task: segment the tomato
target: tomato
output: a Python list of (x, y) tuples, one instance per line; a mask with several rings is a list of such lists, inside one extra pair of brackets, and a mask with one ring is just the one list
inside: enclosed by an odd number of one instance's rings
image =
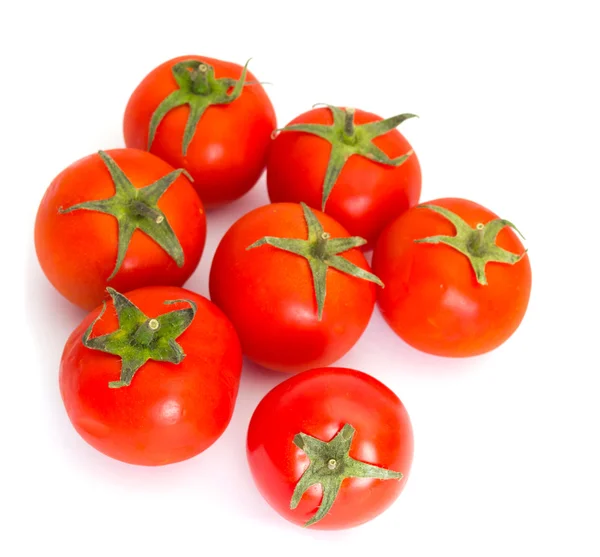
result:
[(423, 206), (412, 208), (386, 228), (376, 245), (373, 256), (373, 268), (386, 284), (385, 291), (378, 292), (378, 303), (384, 318), (402, 339), (419, 350), (441, 356), (464, 357), (486, 353), (501, 345), (514, 333), (525, 315), (531, 291), (531, 269), (529, 259), (510, 222), (499, 219), (493, 212), (469, 200), (453, 198), (435, 200)]
[(297, 374), (272, 389), (259, 404), (250, 421), (247, 440), (247, 455), (251, 472), (258, 489), (270, 505), (282, 516), (293, 523), (321, 529), (337, 529), (354, 527), (370, 520), (388, 508), (400, 494), (407, 481), (413, 458), (413, 434), (409, 417), (403, 404), (387, 386), (363, 372), (344, 368), (320, 368)]
[(218, 308), (204, 297), (177, 287), (147, 287), (132, 291), (124, 295), (110, 289), (111, 302), (89, 314), (70, 336), (65, 346), (60, 367), (60, 390), (68, 416), (76, 430), (89, 444), (106, 455), (125, 462), (142, 465), (161, 465), (188, 459), (207, 449), (225, 430), (231, 418), (238, 391), (242, 362), (240, 344), (232, 325)]
[(183, 285), (198, 265), (205, 244), (206, 222), (203, 206), (186, 176), (152, 154), (134, 149), (115, 149), (88, 156), (72, 164), (57, 176), (46, 191), (39, 208), (35, 225), (35, 242), (38, 259), (46, 276), (59, 292), (73, 303), (91, 311), (105, 296), (107, 284), (121, 292), (148, 285)]
[(150, 72), (141, 82), (130, 97), (124, 116), (124, 135), (126, 146), (149, 150), (174, 166), (184, 168), (194, 177), (194, 186), (207, 208), (235, 200), (251, 189), (263, 172), (271, 136), (276, 124), (274, 109), (264, 89), (252, 74), (237, 64), (205, 57), (183, 56), (165, 62)]
[(404, 114), (385, 120), (374, 114), (363, 111), (330, 107), (311, 110), (294, 119), (278, 134), (271, 147), (267, 165), (267, 184), (271, 202), (304, 202), (329, 214), (352, 234), (365, 238), (370, 249), (383, 228), (392, 220), (418, 202), (421, 189), (421, 172), (419, 162), (409, 143), (395, 126), (414, 115)]
[(358, 247), (365, 242), (359, 238), (350, 238), (345, 229), (330, 217), (317, 211), (313, 212), (305, 205), (283, 203), (269, 205), (255, 209), (234, 223), (222, 239), (215, 253), (210, 274), (210, 297), (229, 317), (239, 333), (244, 353), (258, 364), (275, 370), (294, 372), (317, 366), (329, 365), (344, 355), (357, 341), (367, 326), (375, 305), (375, 283), (380, 281), (369, 272), (369, 266)]

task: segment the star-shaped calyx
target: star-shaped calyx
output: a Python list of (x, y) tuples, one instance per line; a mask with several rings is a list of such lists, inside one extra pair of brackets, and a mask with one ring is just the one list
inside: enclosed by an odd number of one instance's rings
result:
[(239, 80), (228, 78), (215, 78), (213, 67), (205, 62), (197, 60), (186, 60), (173, 65), (171, 70), (174, 78), (179, 88), (167, 96), (158, 106), (152, 115), (149, 126), (148, 145), (147, 149), (150, 150), (159, 124), (169, 111), (179, 106), (189, 105), (189, 114), (183, 136), (182, 147), (182, 155), (186, 156), (188, 148), (195, 134), (197, 125), (208, 106), (228, 104), (237, 99), (242, 93), (244, 85), (251, 84), (245, 81), (247, 70), (248, 61), (243, 69)]
[(65, 209), (59, 207), (59, 212), (64, 214), (79, 210), (96, 211), (114, 216), (118, 222), (118, 244), (116, 264), (111, 274), (107, 280), (111, 280), (119, 271), (134, 232), (139, 229), (155, 241), (176, 263), (178, 267), (182, 267), (184, 260), (183, 250), (177, 237), (170, 225), (165, 215), (157, 206), (158, 200), (183, 172), (191, 180), (189, 174), (183, 169), (174, 170), (148, 186), (139, 189), (134, 187), (131, 182), (114, 160), (105, 152), (99, 150), (98, 154), (104, 163), (110, 175), (115, 187), (115, 194), (110, 198), (79, 203)]
[(412, 150), (401, 156), (392, 159), (373, 143), (374, 139), (392, 130), (409, 118), (417, 117), (416, 115), (407, 113), (398, 115), (387, 119), (359, 125), (354, 123), (355, 110), (351, 108), (344, 109), (324, 104), (331, 111), (333, 118), (333, 123), (329, 125), (310, 123), (293, 124), (277, 130), (276, 133), (285, 132), (303, 132), (312, 134), (322, 138), (329, 142), (332, 147), (323, 185), (322, 202), (321, 210), (325, 211), (326, 203), (337, 180), (347, 160), (353, 155), (358, 155), (384, 165), (397, 167), (403, 163), (413, 154)]
[(106, 288), (112, 299), (120, 327), (111, 333), (91, 338), (94, 326), (102, 317), (106, 309), (106, 302), (99, 315), (90, 325), (82, 337), (82, 342), (87, 348), (104, 352), (120, 357), (122, 361), (120, 380), (108, 383), (109, 388), (117, 388), (129, 386), (137, 370), (149, 360), (179, 364), (185, 358), (185, 353), (176, 340), (191, 324), (196, 314), (196, 304), (190, 300), (167, 300), (165, 304), (187, 303), (190, 307), (176, 310), (150, 318), (122, 294), (111, 288)]
[(373, 282), (383, 287), (381, 280), (373, 274), (357, 266), (338, 254), (366, 244), (366, 239), (358, 237), (331, 238), (307, 204), (301, 203), (308, 230), (308, 239), (302, 239), (265, 236), (246, 248), (250, 250), (267, 244), (274, 247), (303, 257), (308, 261), (312, 275), (317, 305), (318, 319), (322, 318), (326, 295), (326, 276), (328, 268), (331, 267), (356, 278)]
[(290, 504), (290, 509), (296, 509), (304, 493), (313, 485), (320, 484), (322, 488), (322, 500), (316, 514), (304, 524), (307, 527), (323, 519), (332, 507), (336, 499), (344, 479), (353, 477), (362, 478), (374, 478), (383, 480), (394, 479), (399, 480), (403, 477), (402, 473), (386, 469), (353, 459), (349, 454), (355, 430), (353, 426), (346, 423), (331, 441), (325, 442), (304, 433), (296, 434), (293, 441), (296, 446), (306, 453), (310, 461), (310, 465), (303, 474), (295, 487)]
[(487, 262), (495, 262), (513, 265), (523, 258), (526, 251), (521, 254), (512, 253), (496, 245), (496, 239), (500, 231), (506, 227), (510, 227), (522, 236), (514, 224), (507, 220), (501, 219), (494, 219), (486, 224), (478, 223), (474, 229), (466, 223), (460, 216), (445, 208), (436, 205), (424, 204), (418, 207), (431, 210), (441, 215), (453, 224), (456, 230), (456, 236), (439, 235), (415, 240), (415, 243), (445, 244), (457, 250), (468, 258), (475, 273), (477, 282), (482, 285), (488, 285), (485, 269)]

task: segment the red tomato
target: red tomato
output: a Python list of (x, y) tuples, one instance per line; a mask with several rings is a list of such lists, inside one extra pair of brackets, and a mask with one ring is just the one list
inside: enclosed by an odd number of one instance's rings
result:
[(247, 454), (252, 475), (261, 494), (280, 515), (293, 523), (323, 529), (337, 529), (353, 527), (372, 519), (389, 507), (402, 491), (407, 480), (413, 458), (413, 435), (409, 417), (402, 403), (390, 389), (369, 375), (355, 370), (340, 368), (320, 368), (298, 374), (278, 385), (265, 396), (254, 412), (248, 429)]
[[(242, 362), (240, 345), (233, 326), (216, 306), (203, 297), (178, 287), (148, 287), (129, 292), (124, 296), (114, 291), (104, 313), (98, 308), (88, 315), (69, 337), (62, 356), (60, 371), (60, 388), (65, 407), (72, 424), (85, 441), (106, 455), (128, 463), (144, 465), (161, 465), (188, 459), (207, 449), (225, 430), (231, 418), (238, 390)], [(121, 317), (117, 320), (115, 305)], [(102, 335), (112, 335), (109, 340)]]
[[(247, 192), (258, 180), (264, 169), (271, 135), (276, 125), (275, 111), (266, 93), (251, 72), (247, 72), (247, 80), (252, 83), (236, 91), (234, 86), (237, 80), (241, 85), (243, 68), (237, 64), (200, 56), (182, 56), (163, 63), (147, 75), (132, 94), (124, 114), (124, 135), (126, 146), (149, 150), (174, 166), (184, 168), (194, 177), (194, 185), (206, 207), (211, 207), (232, 201)], [(171, 98), (155, 116), (164, 114), (149, 147), (149, 131), (155, 111), (167, 97)], [(194, 137), (185, 149), (184, 139), (186, 126)]]
[[(180, 286), (186, 281), (198, 265), (205, 244), (206, 221), (203, 207), (188, 178), (152, 154), (134, 149), (117, 149), (88, 156), (74, 163), (58, 175), (45, 193), (39, 208), (35, 225), (35, 242), (38, 259), (45, 274), (58, 291), (73, 303), (91, 311), (105, 297), (107, 285), (123, 292), (139, 287), (160, 284)], [(78, 204), (86, 204), (78, 209)]]
[[(281, 131), (272, 143), (267, 164), (267, 184), (271, 202), (304, 202), (314, 208), (322, 210), (333, 217), (352, 234), (365, 238), (370, 248), (384, 227), (392, 220), (418, 202), (421, 189), (421, 171), (417, 156), (413, 152), (399, 167), (376, 162), (353, 152), (359, 150), (371, 152), (378, 147), (389, 159), (401, 157), (412, 151), (410, 144), (397, 129), (387, 127), (390, 131), (372, 139), (364, 133), (363, 124), (383, 121), (378, 115), (356, 109), (354, 116), (354, 133), (346, 136), (343, 131), (343, 115), (339, 116), (339, 124), (333, 128), (331, 141), (310, 133), (293, 131)], [(317, 124), (330, 127), (334, 121), (330, 108), (317, 108), (301, 115), (290, 122), (287, 127), (303, 124)], [(343, 165), (323, 208), (323, 193), (328, 167), (333, 152), (332, 143), (339, 154), (338, 166)], [(350, 156), (344, 164), (342, 159), (346, 155)], [(348, 145), (344, 141), (344, 137), (348, 138)]]
[[(528, 256), (524, 254), (524, 247), (507, 221), (496, 220), (497, 216), (486, 208), (467, 200), (450, 198), (436, 200), (426, 204), (447, 209), (456, 215), (457, 228), (447, 217), (426, 207), (415, 207), (393, 222), (381, 235), (374, 250), (373, 267), (387, 287), (378, 293), (378, 302), (383, 316), (397, 334), (409, 344), (418, 349), (435, 355), (461, 357), (482, 354), (496, 348), (510, 337), (520, 324), (526, 312), (531, 290), (531, 270)], [(461, 242), (473, 258), (475, 268), (467, 255), (444, 243), (429, 243), (430, 238), (441, 236), (444, 241)], [(424, 239), (429, 240), (423, 244), (415, 241)], [(507, 260), (498, 263), (494, 257)]]
[[(264, 367), (282, 371), (301, 371), (310, 367), (329, 365), (344, 355), (356, 342), (365, 330), (374, 309), (376, 277), (369, 273), (369, 266), (360, 250), (348, 248), (362, 245), (363, 240), (349, 238), (345, 229), (330, 217), (305, 206), (284, 203), (269, 205), (255, 209), (236, 222), (224, 236), (215, 253), (210, 275), (210, 297), (230, 318), (239, 334), (244, 352), (248, 357)], [(274, 243), (286, 237), (301, 250), (306, 250), (306, 256), (288, 252), (273, 245), (261, 245), (261, 238), (275, 237)], [(359, 277), (337, 270), (340, 266), (350, 267), (349, 271), (363, 276)], [(319, 305), (317, 291), (324, 292), (324, 299)], [(330, 245), (337, 255), (326, 255)], [(324, 290), (316, 289), (314, 275)], [(346, 249), (336, 250), (342, 243)]]

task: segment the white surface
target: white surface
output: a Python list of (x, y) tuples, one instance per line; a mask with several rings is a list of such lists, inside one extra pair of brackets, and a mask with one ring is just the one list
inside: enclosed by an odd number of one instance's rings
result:
[[(137, 2), (6, 2), (0, 7), (3, 117), (1, 121), (3, 214), (1, 412), (0, 555), (10, 557), (46, 555), (79, 556), (231, 555), (249, 551), (268, 556), (322, 555), (487, 556), (571, 555), (580, 557), (600, 555), (598, 425), (599, 353), (598, 242), (592, 234), (598, 229), (600, 96), (598, 60), (600, 45), (593, 2), (463, 2), (272, 2), (166, 2), (136, 7)], [(412, 351), (390, 332), (377, 313), (363, 339), (340, 363), (369, 372), (398, 392), (412, 417), (416, 444), (413, 472), (399, 501), (378, 519), (355, 530), (329, 533), (302, 530), (278, 517), (255, 490), (245, 460), (245, 432), (252, 410), (268, 389), (284, 378), (246, 366), (232, 425), (209, 451), (185, 463), (154, 469), (130, 466), (108, 459), (83, 443), (69, 424), (59, 396), (56, 373), (65, 338), (84, 315), (54, 292), (37, 266), (32, 242), (33, 218), (45, 188), (62, 168), (88, 153), (122, 145), (121, 118), (128, 97), (142, 77), (157, 64), (177, 55), (195, 53), (240, 62), (252, 55), (251, 70), (266, 82), (281, 125), (316, 102), (355, 106), (387, 116), (410, 110), (422, 116), (401, 126), (420, 157), (424, 177), (423, 201), (442, 196), (470, 197), (516, 223), (526, 235), (535, 281), (529, 311), (520, 329), (506, 345), (485, 357), (455, 361), (434, 358)], [(209, 265), (219, 237), (237, 217), (267, 200), (263, 181), (246, 198), (209, 216), (210, 235), (202, 263), (187, 286), (206, 295)]]

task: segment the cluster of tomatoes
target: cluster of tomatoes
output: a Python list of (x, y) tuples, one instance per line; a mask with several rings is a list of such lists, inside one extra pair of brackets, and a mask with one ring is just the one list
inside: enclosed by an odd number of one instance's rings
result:
[[(409, 345), (435, 355), (461, 357), (485, 353), (502, 344), (517, 328), (527, 308), (531, 285), (530, 262), (512, 224), (472, 201), (451, 197), (419, 205), (421, 176), (418, 158), (396, 127), (413, 114), (384, 119), (368, 112), (332, 106), (317, 107), (277, 130), (274, 109), (264, 89), (247, 68), (218, 60), (191, 56), (168, 61), (146, 76), (131, 96), (124, 117), (125, 149), (101, 151), (73, 163), (55, 178), (42, 199), (35, 226), (36, 249), (43, 272), (61, 294), (90, 313), (68, 338), (61, 361), (60, 388), (66, 410), (75, 429), (88, 443), (112, 458), (139, 465), (163, 465), (194, 457), (215, 442), (229, 424), (238, 392), (243, 355), (265, 368), (296, 373), (266, 394), (249, 421), (247, 459), (259, 491), (282, 516), (295, 523), (324, 529), (359, 525), (387, 509), (404, 487), (412, 462), (413, 442), (411, 423), (403, 404), (389, 388), (364, 372), (330, 366), (352, 348), (368, 325), (376, 302), (389, 326)], [(221, 239), (210, 270), (210, 300), (181, 287), (199, 264), (206, 237), (205, 209), (225, 204), (247, 193), (265, 170), (271, 204), (254, 209), (237, 221)], [(363, 254), (373, 248), (372, 269)]]

